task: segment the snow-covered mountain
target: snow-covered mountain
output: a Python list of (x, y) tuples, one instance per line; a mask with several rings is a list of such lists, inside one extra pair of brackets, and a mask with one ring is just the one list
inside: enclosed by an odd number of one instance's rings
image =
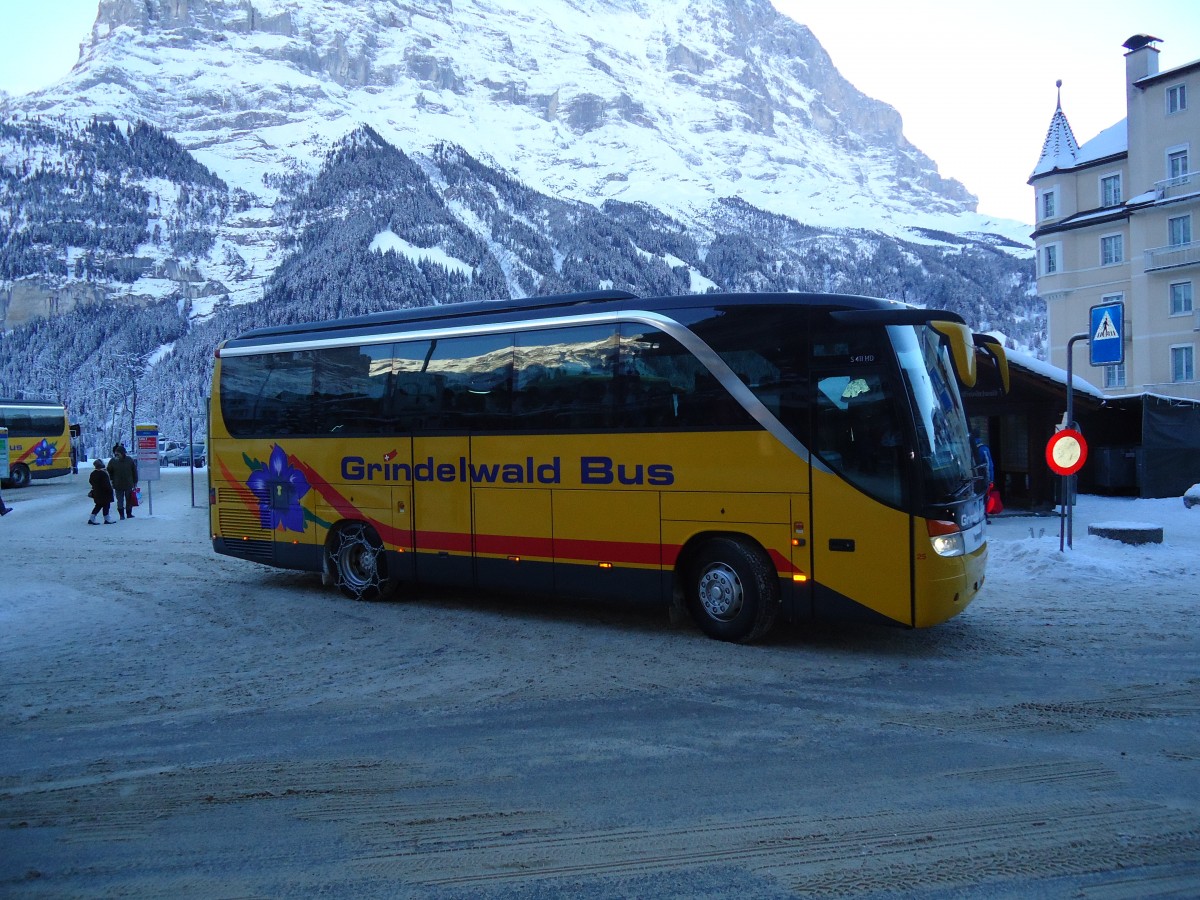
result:
[(994, 232), (1024, 242), (1024, 225), (975, 215), (975, 198), (905, 139), (897, 111), (862, 94), (841, 76), (810, 30), (777, 12), (767, 0), (174, 0), (100, 0), (97, 20), (76, 67), (64, 82), (16, 103), (23, 112), (82, 119), (97, 115), (150, 122), (174, 137), (227, 182), (260, 191), (262, 174), (310, 171), (331, 144), (363, 123), (409, 154), (447, 140), (552, 196), (647, 203), (691, 224), (726, 196), (821, 227), (849, 227), (897, 233), (914, 226), (956, 232)]
[(1044, 336), (1044, 311), (1036, 300), (1026, 227), (976, 215), (972, 197), (904, 139), (896, 110), (862, 95), (840, 76), (810, 32), (759, 0), (327, 0), (100, 0), (97, 21), (70, 76), (45, 91), (0, 101), (0, 330), (0, 394), (22, 390), (63, 397), (92, 422), (128, 414), (70, 382), (80, 368), (121, 373), (110, 394), (136, 397), (144, 414), (175, 429), (188, 412), (201, 419), (213, 344), (251, 325), (352, 314), (390, 307), (615, 287), (648, 294), (712, 290), (833, 290), (880, 295), (961, 312), (976, 328), (1002, 331), (1036, 354)]

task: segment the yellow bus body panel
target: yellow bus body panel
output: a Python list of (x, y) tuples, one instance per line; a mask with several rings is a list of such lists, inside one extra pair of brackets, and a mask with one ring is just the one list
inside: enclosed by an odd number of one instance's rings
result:
[(915, 557), (917, 594), (915, 627), (927, 627), (941, 623), (960, 613), (977, 595), (983, 584), (988, 552), (986, 542), (973, 553), (958, 557), (941, 557), (932, 550), (924, 519), (914, 519), (916, 553)]
[[(422, 559), (520, 559), (576, 565), (672, 571), (681, 550), (699, 535), (717, 532), (743, 535), (758, 542), (769, 554), (779, 576), (809, 588), (817, 584), (900, 623), (921, 627), (944, 621), (964, 609), (981, 587), (987, 544), (964, 558), (938, 558), (929, 544), (924, 521), (879, 503), (828, 471), (817, 470), (765, 432), (698, 432), (410, 437), (230, 439), (215, 401), (210, 422), (210, 480), (216, 501), (210, 511), (212, 534), (224, 538), (324, 545), (329, 528), (348, 518), (371, 522), (389, 550), (417, 553), (416, 579), (423, 580)], [(311, 484), (301, 501), (306, 525), (303, 532), (265, 528), (258, 518), (261, 501), (246, 486), (253, 467), (265, 465), (276, 442)], [(370, 478), (344, 461), (375, 467)]]
[(551, 529), (552, 521), (552, 495), (550, 490), (525, 487), (476, 487), (472, 493), (475, 551), (477, 556), (520, 559), (528, 561), (553, 562), (554, 553)]
[(888, 507), (862, 493), (834, 474), (814, 470), (813, 479), (814, 520), (812, 524), (813, 576), (817, 583), (900, 623), (912, 624), (910, 515)]
[(622, 563), (630, 568), (657, 569), (662, 567), (659, 493), (646, 491), (611, 491), (557, 490), (553, 494), (553, 527), (555, 556), (557, 561), (593, 565)]

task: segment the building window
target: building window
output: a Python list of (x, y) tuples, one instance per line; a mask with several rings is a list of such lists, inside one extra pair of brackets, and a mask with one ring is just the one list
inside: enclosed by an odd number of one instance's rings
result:
[(1168, 242), (1171, 247), (1178, 247), (1191, 243), (1191, 215), (1168, 218)]
[(1193, 345), (1179, 345), (1170, 347), (1171, 361), (1171, 373), (1173, 382), (1190, 382), (1195, 380), (1194, 349)]
[(1043, 219), (1054, 218), (1057, 214), (1057, 199), (1056, 190), (1048, 190), (1041, 194), (1040, 214), (1039, 218)]
[(1191, 281), (1186, 282), (1174, 283), (1169, 286), (1170, 308), (1170, 316), (1189, 315), (1193, 310), (1193, 286)]
[(1123, 262), (1123, 236), (1119, 234), (1102, 237), (1100, 242), (1101, 258), (1101, 265), (1104, 266), (1114, 265)]
[(1101, 178), (1100, 182), (1101, 192), (1101, 205), (1104, 207), (1110, 207), (1122, 204), (1121, 174), (1117, 173), (1112, 175)]
[(1167, 177), (1174, 184), (1182, 183), (1186, 178), (1189, 172), (1188, 157), (1188, 152), (1185, 148), (1168, 152), (1167, 159)]
[(1120, 364), (1104, 366), (1104, 388), (1121, 388), (1126, 386), (1126, 372), (1125, 363)]
[(1181, 112), (1187, 108), (1187, 97), (1186, 84), (1179, 84), (1174, 86), (1169, 87), (1166, 92), (1168, 114), (1173, 114)]
[(1042, 258), (1043, 262), (1042, 271), (1042, 275), (1050, 275), (1058, 273), (1060, 269), (1060, 244), (1051, 244), (1044, 247), (1042, 253)]

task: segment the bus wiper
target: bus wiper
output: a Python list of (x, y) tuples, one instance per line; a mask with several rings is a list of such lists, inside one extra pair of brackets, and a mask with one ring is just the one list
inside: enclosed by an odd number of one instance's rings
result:
[(951, 500), (957, 500), (974, 491), (975, 478), (972, 478), (965, 481), (951, 496)]

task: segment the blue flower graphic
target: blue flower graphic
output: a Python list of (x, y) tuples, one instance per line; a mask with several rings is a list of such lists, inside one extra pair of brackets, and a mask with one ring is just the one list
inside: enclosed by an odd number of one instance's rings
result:
[(34, 448), (36, 466), (52, 466), (57, 450), (57, 446), (43, 439)]
[(305, 531), (304, 512), (299, 502), (309, 490), (310, 486), (304, 474), (289, 464), (286, 452), (278, 445), (273, 445), (269, 460), (265, 465), (251, 473), (246, 483), (251, 492), (258, 498), (261, 527), (273, 530), (280, 529), (298, 532)]

